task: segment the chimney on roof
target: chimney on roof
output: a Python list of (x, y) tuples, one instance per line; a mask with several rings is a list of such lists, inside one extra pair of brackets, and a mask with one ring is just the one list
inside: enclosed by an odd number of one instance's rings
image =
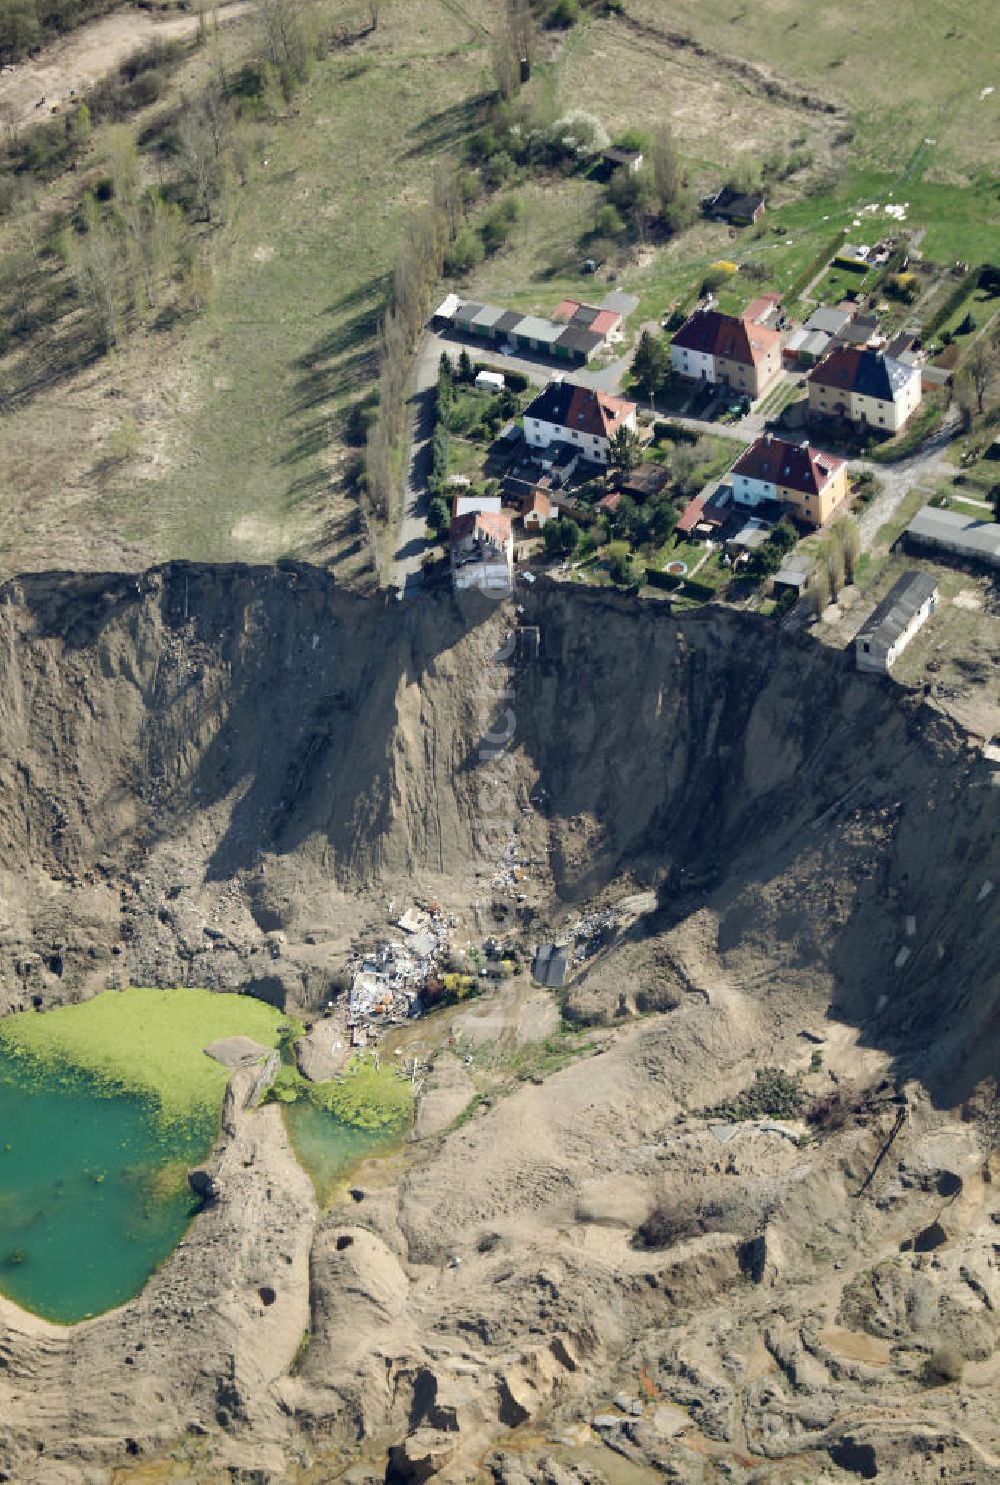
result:
[(764, 433), (764, 441), (767, 445), (771, 444), (773, 437), (773, 433), (769, 430)]

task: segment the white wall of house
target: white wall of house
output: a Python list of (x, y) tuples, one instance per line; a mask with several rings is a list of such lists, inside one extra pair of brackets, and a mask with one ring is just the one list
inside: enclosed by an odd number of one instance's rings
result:
[(935, 609), (937, 596), (936, 592), (926, 599), (907, 626), (888, 647), (879, 637), (876, 631), (861, 631), (856, 638), (856, 665), (859, 670), (878, 673), (888, 673), (892, 665)]
[[(557, 442), (564, 443), (579, 451), (580, 457), (594, 463), (607, 464), (609, 459), (610, 441), (602, 435), (594, 435), (587, 431), (549, 423), (539, 419), (526, 416), (524, 420), (525, 438), (529, 445), (544, 449)], [(634, 410), (621, 424), (633, 432), (637, 432), (637, 416)]]
[(902, 428), (919, 406), (921, 399), (921, 374), (919, 368), (913, 368), (912, 373), (892, 402), (866, 397), (857, 393), (852, 394), (850, 414), (855, 422), (865, 422), (872, 426), (894, 432)]
[(525, 438), (528, 443), (535, 447), (546, 448), (552, 443), (564, 439), (565, 433), (560, 424), (556, 425), (534, 417), (525, 416), (524, 421)]
[(671, 360), (672, 368), (677, 374), (697, 380), (703, 379), (714, 384), (716, 378), (715, 357), (710, 353), (690, 350), (671, 344)]
[(733, 498), (735, 503), (747, 507), (756, 507), (760, 503), (777, 499), (777, 490), (774, 483), (743, 475), (733, 474), (732, 479)]

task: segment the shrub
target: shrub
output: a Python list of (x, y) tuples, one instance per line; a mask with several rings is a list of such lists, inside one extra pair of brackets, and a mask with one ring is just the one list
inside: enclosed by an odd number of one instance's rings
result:
[(953, 1346), (941, 1346), (927, 1358), (923, 1370), (923, 1379), (928, 1385), (936, 1386), (960, 1382), (962, 1375), (964, 1360)]
[(704, 1111), (706, 1115), (738, 1121), (762, 1118), (794, 1118), (800, 1112), (804, 1099), (799, 1080), (774, 1067), (761, 1067), (756, 1070), (754, 1082), (746, 1087), (733, 1099), (708, 1108)]
[(481, 230), (483, 245), (487, 254), (497, 251), (508, 238), (514, 225), (520, 217), (520, 200), (515, 196), (510, 196), (499, 202), (489, 214), (483, 224)]
[(731, 275), (731, 269), (717, 264), (708, 270), (701, 281), (701, 295), (706, 295), (713, 292), (724, 284)]
[(671, 1247), (687, 1238), (719, 1229), (719, 1213), (699, 1207), (691, 1207), (674, 1200), (664, 1200), (658, 1204), (636, 1230), (633, 1241), (635, 1246), (652, 1250), (659, 1250)]
[(482, 167), (483, 178), (487, 186), (491, 189), (499, 189), (510, 181), (515, 172), (515, 162), (509, 153), (505, 150), (498, 150), (486, 159)]
[(612, 203), (605, 203), (597, 212), (595, 218), (595, 231), (599, 236), (609, 238), (616, 238), (621, 236), (625, 229), (625, 223), (618, 209)]
[(579, 21), (579, 5), (578, 0), (558, 0), (549, 12), (546, 21), (546, 25), (555, 29), (569, 29)]
[(444, 260), (444, 269), (449, 274), (465, 273), (482, 262), (485, 253), (484, 238), (468, 226), (463, 226), (446, 252)]
[(696, 444), (699, 436), (697, 431), (688, 428), (681, 424), (667, 421), (656, 421), (653, 427), (654, 438), (657, 442), (668, 441), (675, 443)]
[(613, 582), (617, 585), (623, 586), (631, 583), (636, 579), (628, 543), (624, 541), (618, 541), (611, 544), (608, 550), (608, 563), (609, 573)]

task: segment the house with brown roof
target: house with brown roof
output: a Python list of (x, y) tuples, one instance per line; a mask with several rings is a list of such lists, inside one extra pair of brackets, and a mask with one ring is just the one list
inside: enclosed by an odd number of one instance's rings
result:
[(674, 373), (692, 380), (724, 384), (755, 399), (760, 398), (781, 372), (781, 337), (778, 331), (745, 315), (740, 317), (725, 314), (715, 308), (703, 308), (696, 311), (674, 335), (671, 342), (671, 362)]
[(793, 443), (765, 434), (748, 447), (732, 467), (731, 478), (734, 504), (745, 509), (775, 502), (796, 519), (813, 527), (821, 527), (848, 498), (847, 460), (821, 452), (805, 442)]
[(920, 405), (922, 390), (921, 368), (868, 349), (843, 345), (832, 347), (810, 374), (808, 381), (809, 410), (811, 414), (822, 417), (839, 417), (894, 433), (900, 430)]
[(748, 226), (756, 223), (764, 213), (766, 198), (763, 192), (741, 192), (730, 186), (726, 186), (706, 203), (707, 214), (717, 220), (723, 220), (737, 226)]
[(522, 523), (526, 532), (540, 532), (552, 515), (552, 502), (548, 494), (537, 488), (521, 498), (520, 513)]
[(575, 450), (582, 459), (605, 466), (609, 462), (611, 441), (622, 426), (637, 431), (637, 408), (635, 403), (566, 381), (553, 380), (530, 403), (524, 413), (525, 438), (529, 448), (548, 451), (553, 445), (564, 444)]

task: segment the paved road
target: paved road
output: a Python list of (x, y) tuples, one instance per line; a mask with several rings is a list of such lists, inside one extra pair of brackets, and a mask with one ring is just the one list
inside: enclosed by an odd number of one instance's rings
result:
[(887, 465), (865, 460), (852, 461), (850, 467), (854, 473), (865, 471), (873, 473), (883, 486), (880, 493), (858, 519), (861, 548), (865, 551), (871, 547), (880, 528), (891, 519), (904, 500), (916, 486), (941, 480), (955, 474), (954, 466), (944, 456), (944, 451), (955, 435), (959, 424), (959, 415), (952, 411), (945, 418), (937, 432), (913, 455), (894, 464)]
[(427, 480), (431, 464), (430, 440), (433, 430), (433, 399), (441, 347), (436, 336), (426, 335), (421, 342), (416, 359), (409, 407), (408, 436), (409, 454), (403, 500), (403, 512), (393, 558), (391, 582), (405, 599), (414, 596), (423, 588), (422, 560), (426, 550)]

